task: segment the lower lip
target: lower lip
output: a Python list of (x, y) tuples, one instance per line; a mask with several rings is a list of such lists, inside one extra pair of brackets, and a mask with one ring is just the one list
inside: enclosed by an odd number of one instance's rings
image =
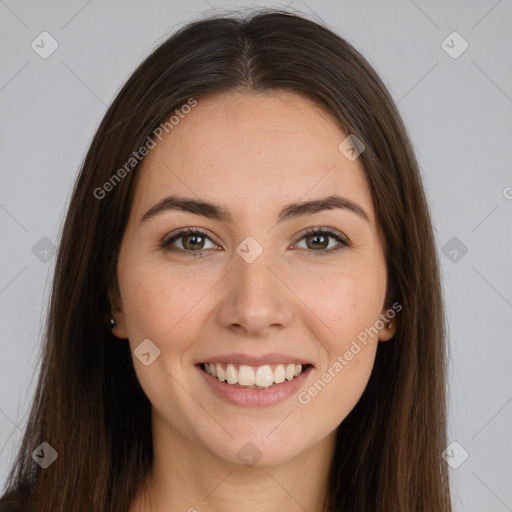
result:
[(279, 384), (275, 384), (271, 387), (266, 389), (247, 389), (236, 387), (226, 382), (222, 382), (208, 374), (198, 366), (197, 368), (203, 378), (217, 396), (230, 403), (238, 406), (251, 407), (257, 407), (272, 406), (280, 403), (297, 393), (300, 388), (308, 377), (313, 367), (309, 367), (297, 377)]

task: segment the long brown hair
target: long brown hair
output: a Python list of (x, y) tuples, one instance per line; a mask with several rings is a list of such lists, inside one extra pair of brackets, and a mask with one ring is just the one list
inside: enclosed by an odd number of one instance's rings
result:
[[(17, 458), (8, 480), (3, 502), (36, 512), (100, 512), (127, 511), (152, 462), (150, 404), (138, 382), (127, 343), (117, 340), (104, 325), (110, 311), (108, 288), (116, 283), (117, 255), (130, 211), (136, 165), (111, 187), (103, 186), (146, 142), (158, 126), (192, 97), (198, 100), (212, 93), (235, 91), (258, 93), (274, 90), (293, 91), (319, 103), (338, 120), (342, 129), (364, 141), (366, 149), (360, 156), (373, 197), (378, 222), (385, 244), (388, 273), (388, 304), (398, 301), (402, 306), (397, 334), (386, 343), (379, 343), (373, 373), (359, 402), (338, 428), (327, 499), (330, 511), (387, 512), (447, 512), (451, 510), (447, 471), (440, 455), (445, 446), (445, 325), (438, 263), (430, 217), (417, 162), (405, 128), (389, 93), (371, 66), (350, 44), (323, 25), (286, 11), (260, 10), (248, 16), (235, 15), (213, 17), (189, 23), (152, 52), (127, 81), (104, 116), (87, 153), (76, 182), (61, 235), (42, 354), (42, 363), (30, 416)], [(31, 454), (44, 440), (58, 451), (58, 461), (43, 471), (34, 465)]]

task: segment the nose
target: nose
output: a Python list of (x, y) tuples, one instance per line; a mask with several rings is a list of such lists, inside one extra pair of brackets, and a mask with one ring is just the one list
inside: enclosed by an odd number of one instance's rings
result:
[(264, 251), (255, 261), (248, 263), (235, 253), (233, 259), (233, 267), (226, 277), (224, 284), (225, 292), (217, 310), (217, 318), (223, 327), (253, 337), (262, 337), (285, 327), (289, 325), (293, 317), (294, 309), (293, 295), (269, 251)]

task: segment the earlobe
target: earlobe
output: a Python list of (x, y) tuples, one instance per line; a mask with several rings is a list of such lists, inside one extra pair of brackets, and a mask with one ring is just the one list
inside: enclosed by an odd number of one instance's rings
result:
[(126, 332), (122, 326), (117, 323), (114, 317), (111, 317), (109, 323), (109, 327), (113, 335), (120, 339), (128, 339)]
[(386, 318), (385, 313), (381, 315), (382, 320), (381, 321), (384, 325), (382, 329), (379, 332), (379, 341), (385, 342), (389, 340), (394, 337), (397, 331), (398, 316), (392, 319)]
[(389, 340), (394, 336), (396, 332), (396, 327), (395, 329), (394, 323), (389, 323), (385, 328), (380, 331), (379, 336), (379, 341), (380, 341), (384, 342)]
[(119, 294), (119, 293), (114, 291), (109, 287), (108, 294), (109, 300), (111, 307), (111, 315), (108, 322), (109, 328), (114, 336), (120, 339), (127, 339), (128, 337), (126, 331), (124, 327), (124, 315)]

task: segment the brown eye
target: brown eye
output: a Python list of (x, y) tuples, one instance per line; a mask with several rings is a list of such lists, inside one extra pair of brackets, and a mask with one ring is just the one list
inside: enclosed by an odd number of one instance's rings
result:
[[(194, 228), (186, 228), (178, 231), (165, 238), (161, 244), (161, 247), (169, 251), (194, 256), (202, 256), (206, 250), (220, 248), (203, 232)], [(301, 247), (296, 244), (297, 247), (302, 248), (312, 255), (325, 255), (334, 253), (343, 248), (351, 246), (348, 240), (340, 233), (330, 228), (315, 228), (304, 233), (298, 242), (305, 241), (307, 247)], [(338, 241), (338, 245), (330, 246), (332, 240)], [(213, 247), (204, 247), (207, 242), (211, 243)]]
[(312, 235), (305, 236), (306, 241), (306, 245), (311, 249), (326, 249), (329, 244), (329, 237), (322, 234), (316, 234)]
[(182, 244), (185, 249), (193, 250), (196, 249), (202, 249), (204, 245), (205, 237), (201, 235), (194, 234), (192, 235), (181, 236), (182, 240)]
[[(218, 248), (204, 232), (194, 228), (186, 228), (172, 234), (164, 239), (161, 244), (161, 247), (172, 252), (195, 256), (201, 256), (206, 249)], [(211, 247), (204, 247), (207, 242), (211, 243)]]
[[(316, 228), (308, 231), (301, 237), (300, 241), (304, 240), (307, 247), (298, 247), (306, 249), (310, 253), (314, 255), (325, 255), (334, 253), (343, 248), (350, 247), (350, 244), (346, 238), (336, 231), (329, 228)], [(337, 241), (339, 243), (330, 246), (331, 240)]]

